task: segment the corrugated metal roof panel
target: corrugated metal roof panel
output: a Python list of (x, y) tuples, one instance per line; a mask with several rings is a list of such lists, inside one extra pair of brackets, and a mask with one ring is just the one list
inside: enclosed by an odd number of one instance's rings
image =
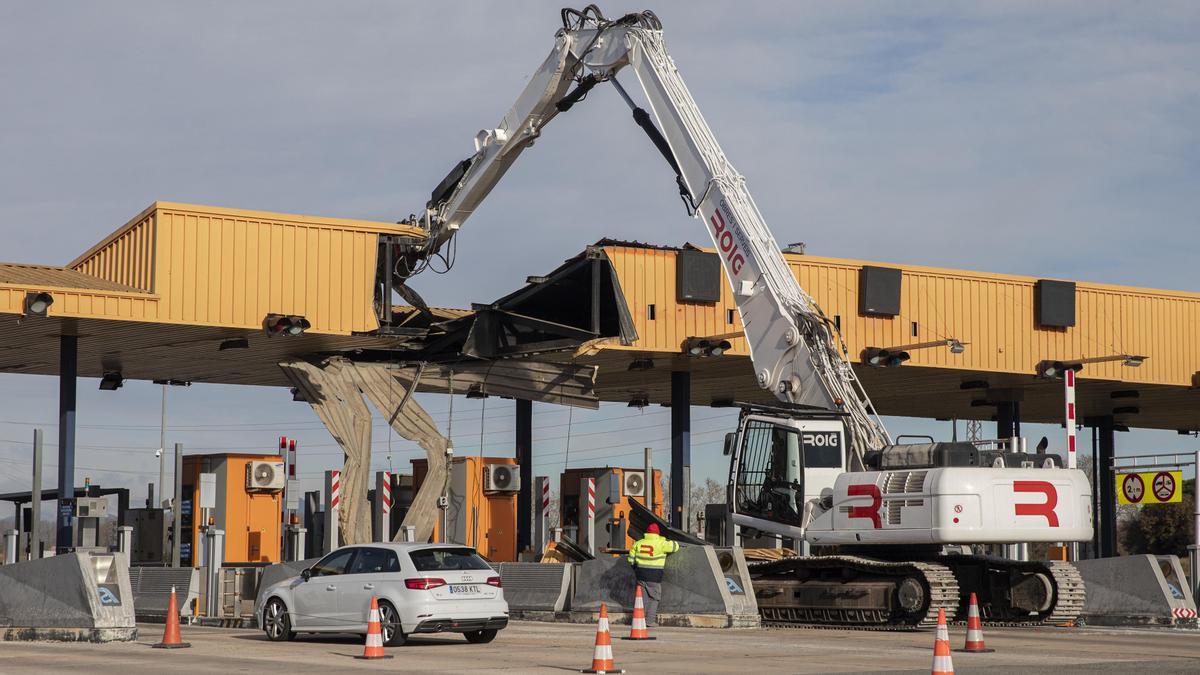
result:
[(139, 293), (146, 292), (130, 286), (102, 279), (74, 270), (61, 267), (44, 266), (15, 263), (0, 263), (0, 284), (10, 284), (28, 286), (32, 290), (36, 288), (61, 288)]

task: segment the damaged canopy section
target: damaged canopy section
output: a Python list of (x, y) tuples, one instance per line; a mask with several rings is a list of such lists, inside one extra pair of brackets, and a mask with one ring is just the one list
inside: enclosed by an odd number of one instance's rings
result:
[[(608, 340), (630, 345), (638, 337), (611, 261), (600, 247), (592, 247), (547, 275), (529, 278), (527, 286), (490, 304), (477, 305), (468, 313), (426, 307), (411, 289), (395, 289), (414, 302), (415, 308), (390, 307), (380, 313), (380, 334), (401, 337), (395, 349), (364, 350), (344, 355), (355, 362), (383, 362), (401, 365), (425, 364), (416, 390), (427, 392), (468, 392), (588, 407), (598, 406), (593, 387), (596, 369), (570, 363), (578, 351)], [(391, 280), (386, 263), (381, 268), (380, 291), (390, 298)]]

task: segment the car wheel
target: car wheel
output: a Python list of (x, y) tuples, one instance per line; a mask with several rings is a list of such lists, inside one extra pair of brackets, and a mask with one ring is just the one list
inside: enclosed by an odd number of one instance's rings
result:
[(404, 635), (398, 614), (393, 606), (387, 602), (380, 602), (379, 607), (380, 625), (383, 643), (387, 646), (402, 646), (406, 641), (407, 636)]
[(284, 603), (277, 598), (272, 598), (267, 604), (263, 612), (263, 629), (269, 641), (292, 641), (296, 634), (291, 628), (290, 616)]
[(467, 641), (473, 644), (481, 644), (490, 643), (497, 635), (498, 631), (494, 629), (485, 629), (487, 630), (468, 631), (464, 633)]

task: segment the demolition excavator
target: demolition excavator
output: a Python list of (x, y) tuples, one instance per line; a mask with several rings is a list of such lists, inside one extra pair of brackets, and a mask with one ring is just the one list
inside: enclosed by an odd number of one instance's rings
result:
[[(419, 297), (404, 284), (438, 257), (508, 169), (554, 117), (571, 109), (599, 85), (611, 84), (675, 174), (676, 187), (689, 215), (703, 223), (719, 256), (743, 323), (757, 384), (778, 398), (777, 405), (743, 405), (737, 430), (726, 436), (726, 454), (730, 455), (729, 510), (744, 532), (764, 533), (808, 543), (814, 554), (755, 566), (754, 587), (765, 622), (885, 627), (928, 626), (943, 608), (948, 616), (965, 615), (965, 597), (975, 592), (986, 619), (1015, 623), (1060, 623), (1078, 616), (1085, 596), (1080, 574), (1067, 562), (1028, 562), (946, 550), (1020, 542), (1073, 542), (1091, 539), (1091, 490), (1083, 472), (1064, 468), (1056, 455), (1024, 452), (1019, 438), (982, 443), (893, 444), (850, 364), (839, 331), (797, 282), (740, 175), (727, 160), (665, 47), (661, 21), (648, 10), (608, 20), (594, 4), (581, 10), (563, 9), (553, 48), (498, 126), (477, 133), (474, 153), (457, 164), (433, 191), (425, 207), (405, 221), (422, 227), (428, 235), (420, 244), (398, 245), (388, 256), (393, 283), (406, 298)], [(620, 71), (633, 72), (649, 111), (616, 78)]]

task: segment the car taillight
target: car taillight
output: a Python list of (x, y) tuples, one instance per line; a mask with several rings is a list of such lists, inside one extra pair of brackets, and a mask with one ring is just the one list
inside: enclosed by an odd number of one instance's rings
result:
[(488, 578), (486, 583), (491, 586), (493, 586), (498, 588), (502, 587), (501, 577), (497, 576), (493, 576)]
[(414, 590), (427, 590), (446, 585), (446, 580), (439, 578), (411, 578), (405, 580), (406, 588)]

